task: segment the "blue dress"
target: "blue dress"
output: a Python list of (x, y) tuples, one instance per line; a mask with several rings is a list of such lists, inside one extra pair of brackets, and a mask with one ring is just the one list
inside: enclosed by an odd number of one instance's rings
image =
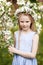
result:
[[(32, 43), (33, 37), (35, 33), (35, 32), (32, 31), (26, 34), (22, 33), (20, 36), (20, 48), (19, 49), (22, 51), (27, 52), (31, 52), (32, 50)], [(14, 56), (13, 60), (12, 65), (37, 65), (37, 62), (36, 58), (25, 58), (17, 54), (14, 54)], [(16, 40), (16, 48), (18, 49), (18, 37), (19, 31), (17, 31), (15, 32)]]

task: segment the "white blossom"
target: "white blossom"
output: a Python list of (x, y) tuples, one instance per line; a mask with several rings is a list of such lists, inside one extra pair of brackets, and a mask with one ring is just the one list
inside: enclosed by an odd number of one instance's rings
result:
[(38, 34), (40, 34), (40, 30), (38, 28), (37, 30)]
[(36, 22), (36, 26), (39, 26), (39, 22)]
[(5, 11), (3, 6), (0, 4), (0, 14), (1, 16), (4, 12)]
[(33, 17), (36, 23), (37, 20), (37, 16), (38, 17), (36, 13), (33, 15)]
[(1, 15), (5, 12), (3, 11), (1, 11), (0, 14)]
[(2, 22), (0, 19), (0, 24)]
[(4, 11), (4, 7), (2, 5), (1, 7), (2, 11)]
[(10, 7), (8, 11), (9, 11), (10, 13), (11, 9)]
[(7, 30), (4, 31), (3, 29), (3, 33), (9, 35), (11, 35), (11, 31)]
[(37, 9), (37, 7), (36, 3), (33, 4), (34, 6), (33, 5), (34, 9)]
[(29, 5), (31, 4), (29, 0), (26, 4), (26, 6), (31, 6)]
[(11, 15), (10, 11), (9, 13), (8, 11), (8, 15)]
[(6, 25), (8, 28), (12, 28), (14, 26), (12, 22), (7, 22)]
[(40, 34), (40, 32), (42, 29), (41, 30), (42, 26), (39, 22), (36, 22), (36, 25), (38, 34)]
[(5, 41), (9, 41), (7, 40), (11, 39), (11, 36), (6, 34), (4, 36)]
[(31, 11), (30, 10), (27, 6), (24, 6), (24, 10), (27, 12)]
[(4, 40), (8, 43), (10, 43), (9, 40), (10, 40), (12, 36), (10, 35), (5, 34), (4, 36)]
[(42, 5), (38, 7), (40, 11), (43, 11), (43, 5)]
[(3, 31), (4, 35), (4, 38), (7, 43), (11, 43), (8, 41), (10, 40), (12, 36), (11, 35), (11, 31), (5, 30), (7, 31)]
[(38, 19), (41, 19), (41, 16), (39, 14)]
[(6, 2), (7, 7), (8, 6), (11, 6), (13, 4), (10, 2)]
[(25, 0), (17, 0), (17, 4), (20, 5), (25, 5)]
[(8, 19), (8, 17), (5, 13), (3, 17), (5, 20)]
[(0, 0), (1, 1), (6, 2), (6, 0)]
[(20, 10), (18, 8), (14, 14), (16, 16), (19, 12)]

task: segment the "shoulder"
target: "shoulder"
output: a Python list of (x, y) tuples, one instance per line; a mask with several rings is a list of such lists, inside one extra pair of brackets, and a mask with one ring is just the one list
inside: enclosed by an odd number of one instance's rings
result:
[(38, 41), (39, 39), (39, 34), (36, 32), (34, 32), (33, 40), (37, 39)]
[(18, 34), (19, 31), (18, 30), (14, 32), (15, 35)]
[(17, 37), (19, 32), (18, 30), (14, 32), (14, 37)]

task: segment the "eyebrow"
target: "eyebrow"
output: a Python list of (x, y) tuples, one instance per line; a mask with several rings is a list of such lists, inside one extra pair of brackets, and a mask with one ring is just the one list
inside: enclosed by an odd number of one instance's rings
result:
[[(29, 21), (25, 21), (26, 22), (31, 22)], [(23, 21), (21, 21), (21, 22), (25, 22)]]

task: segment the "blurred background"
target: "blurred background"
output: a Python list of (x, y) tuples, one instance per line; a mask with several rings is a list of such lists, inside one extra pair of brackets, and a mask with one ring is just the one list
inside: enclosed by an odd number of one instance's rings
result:
[[(21, 1), (19, 0), (0, 0), (0, 65), (12, 65), (12, 60), (14, 55), (9, 54), (8, 50), (8, 46), (14, 44), (14, 33), (17, 29), (18, 31), (17, 19), (14, 15), (14, 13), (19, 6), (17, 3), (17, 1), (20, 1), (18, 3)], [(39, 46), (37, 55), (38, 65), (43, 65), (43, 0), (25, 0), (25, 4), (26, 3), (28, 2), (26, 1), (30, 1), (31, 3), (30, 7), (34, 9), (36, 12), (38, 16), (37, 19), (38, 17), (37, 24), (39, 28), (40, 29), (40, 28), (42, 29), (38, 32), (40, 33), (39, 36)], [(24, 0), (21, 0), (23, 4), (23, 2)], [(39, 23), (40, 23), (40, 27), (39, 27)], [(35, 6), (35, 7), (32, 6), (36, 5)], [(21, 6), (21, 5), (20, 4), (20, 6)]]

